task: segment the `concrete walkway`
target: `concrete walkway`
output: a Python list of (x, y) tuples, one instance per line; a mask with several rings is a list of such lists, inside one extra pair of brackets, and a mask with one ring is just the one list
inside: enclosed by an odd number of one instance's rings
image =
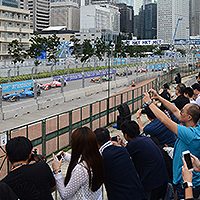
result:
[[(195, 82), (194, 75), (190, 75), (192, 76), (188, 76), (184, 78), (182, 78), (182, 83), (183, 83), (187, 86), (189, 86), (193, 84)], [(121, 135), (123, 139), (123, 135), (121, 131), (116, 129), (111, 126), (110, 127), (106, 127), (109, 129), (111, 137), (113, 136), (120, 135)], [(67, 176), (66, 175), (67, 170), (68, 166), (68, 163), (66, 162), (62, 164), (61, 169), (63, 177)], [(141, 118), (141, 120), (143, 123), (145, 125), (149, 123), (149, 121), (146, 116), (147, 115), (142, 115)], [(175, 88), (176, 84), (171, 84), (170, 87), (170, 89), (173, 95), (175, 95)], [(107, 200), (107, 196), (106, 191), (104, 186), (103, 191), (103, 199), (106, 200)], [(136, 121), (136, 114), (133, 114), (131, 119)], [(48, 162), (51, 168), (52, 159), (51, 159), (49, 160), (48, 161)], [(61, 200), (61, 199), (58, 193), (57, 195), (57, 199), (60, 200)], [(54, 199), (56, 199), (55, 194), (54, 192)], [(70, 151), (71, 150), (67, 151), (70, 152)]]

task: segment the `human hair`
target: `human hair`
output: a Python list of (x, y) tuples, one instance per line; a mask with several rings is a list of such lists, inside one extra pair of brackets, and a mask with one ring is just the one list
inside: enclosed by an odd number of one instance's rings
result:
[(186, 87), (184, 92), (186, 95), (187, 93), (189, 97), (192, 98), (194, 94), (193, 89), (190, 87)]
[(196, 123), (197, 123), (200, 117), (200, 109), (198, 105), (196, 104), (190, 104), (190, 105), (187, 110), (187, 113), (192, 116), (193, 121)]
[(28, 159), (31, 152), (33, 148), (31, 141), (29, 139), (22, 136), (18, 136), (18, 137), (13, 138), (7, 142), (6, 147), (6, 153), (8, 157), (10, 162), (12, 163), (20, 161), (26, 161)]
[(157, 117), (155, 115), (149, 107), (150, 106), (146, 106), (144, 107), (145, 111), (145, 113), (150, 119), (154, 119)]
[(70, 179), (72, 171), (77, 164), (83, 161), (87, 164), (87, 170), (89, 177), (89, 185), (90, 189), (94, 192), (98, 190), (103, 183), (104, 181), (104, 165), (103, 158), (100, 154), (98, 147), (98, 143), (97, 138), (93, 131), (90, 128), (86, 127), (80, 127), (73, 131), (71, 138), (71, 147), (72, 151), (71, 158), (67, 172), (64, 183), (65, 185), (66, 186)]
[(139, 126), (135, 121), (127, 120), (126, 120), (122, 123), (121, 128), (122, 132), (125, 136), (126, 133), (129, 138), (133, 138), (137, 137), (140, 133)]
[(176, 88), (181, 95), (183, 95), (186, 87), (185, 84), (181, 83), (178, 83), (177, 87), (176, 85)]
[(198, 89), (196, 90), (200, 91), (200, 84), (199, 83), (195, 83), (191, 86), (193, 90)]
[(179, 77), (181, 77), (180, 73), (175, 74)]
[(94, 131), (94, 132), (97, 138), (99, 146), (100, 145), (101, 146), (110, 140), (110, 134), (108, 129), (104, 128), (99, 128)]
[(170, 89), (168, 83), (166, 83), (163, 85), (164, 89)]

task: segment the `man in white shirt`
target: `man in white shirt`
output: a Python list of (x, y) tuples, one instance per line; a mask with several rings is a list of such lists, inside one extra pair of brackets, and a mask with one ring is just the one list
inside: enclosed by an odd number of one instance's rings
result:
[(190, 101), (190, 103), (192, 103), (196, 104), (196, 102), (193, 98), (194, 94), (193, 89), (190, 87), (186, 87), (184, 92), (184, 96), (188, 98)]
[(192, 87), (194, 94), (194, 95), (196, 102), (197, 105), (200, 106), (200, 84), (196, 83), (195, 83), (190, 87)]

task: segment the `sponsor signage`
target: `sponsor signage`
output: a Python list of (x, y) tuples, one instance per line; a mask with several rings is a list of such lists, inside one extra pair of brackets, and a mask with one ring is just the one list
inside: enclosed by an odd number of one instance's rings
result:
[(31, 79), (30, 81), (26, 81), (18, 82), (3, 84), (1, 85), (2, 89), (2, 93), (10, 92), (20, 90), (27, 88), (29, 88), (33, 87), (33, 82)]
[(122, 42), (126, 45), (161, 45), (163, 42), (163, 40), (122, 40)]
[[(79, 80), (83, 78), (83, 73), (79, 73), (75, 74), (65, 75), (63, 77), (66, 81), (70, 81)], [(84, 72), (85, 79), (86, 78), (91, 78), (95, 77), (100, 76), (100, 71), (94, 71), (90, 72)], [(101, 73), (102, 71), (102, 75), (108, 75), (108, 70), (102, 70)], [(61, 79), (61, 76), (58, 76), (54, 77), (54, 80), (58, 80)], [(110, 69), (110, 75), (114, 74), (114, 70), (112, 69)]]

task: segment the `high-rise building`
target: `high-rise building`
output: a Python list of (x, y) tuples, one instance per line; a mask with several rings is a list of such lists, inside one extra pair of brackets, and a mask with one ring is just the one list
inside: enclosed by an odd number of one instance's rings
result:
[(28, 9), (30, 12), (31, 27), (34, 31), (35, 32), (42, 31), (42, 29), (49, 27), (50, 23), (50, 0), (16, 0), (21, 3), (19, 5), (21, 9)]
[(157, 37), (157, 3), (149, 3), (145, 5), (144, 14), (144, 39), (156, 39)]
[(13, 41), (11, 40), (18, 39), (21, 45), (22, 44), (24, 48), (28, 48), (29, 44), (30, 34), (32, 31), (30, 28), (30, 13), (28, 10), (24, 10), (10, 6), (11, 7), (5, 6), (1, 6), (0, 4), (0, 12), (1, 16), (0, 23), (0, 27), (1, 31), (0, 38), (1, 43), (0, 44), (0, 59), (7, 58), (9, 57), (8, 52), (8, 44)]
[(133, 33), (133, 22), (134, 18), (133, 7), (131, 6), (127, 6), (126, 4), (122, 3), (118, 4), (116, 4), (119, 9), (120, 15), (120, 32), (129, 33)]
[(143, 5), (143, 0), (134, 0), (134, 4), (133, 8), (134, 12), (134, 15), (139, 15), (140, 10), (142, 5)]
[(177, 39), (189, 39), (189, 1), (187, 0), (175, 0), (177, 1), (171, 0), (167, 0), (169, 1), (163, 0), (159, 0), (157, 3), (157, 38), (160, 39), (164, 40), (165, 42), (169, 42), (171, 43), (173, 39), (177, 25), (178, 19), (180, 18), (178, 26), (177, 31), (175, 37)]
[(80, 10), (78, 4), (72, 1), (63, 1), (61, 2), (52, 2), (50, 5), (50, 26), (66, 26), (67, 30), (79, 31), (80, 29)]
[(123, 3), (127, 5), (127, 6), (131, 6), (134, 7), (134, 0), (116, 0), (116, 3), (119, 4), (123, 4)]
[(190, 34), (191, 36), (195, 36), (200, 35), (200, 0), (190, 0), (190, 20), (189, 18), (190, 22)]
[(11, 7), (18, 8), (18, 2), (15, 0), (0, 0), (0, 5)]

